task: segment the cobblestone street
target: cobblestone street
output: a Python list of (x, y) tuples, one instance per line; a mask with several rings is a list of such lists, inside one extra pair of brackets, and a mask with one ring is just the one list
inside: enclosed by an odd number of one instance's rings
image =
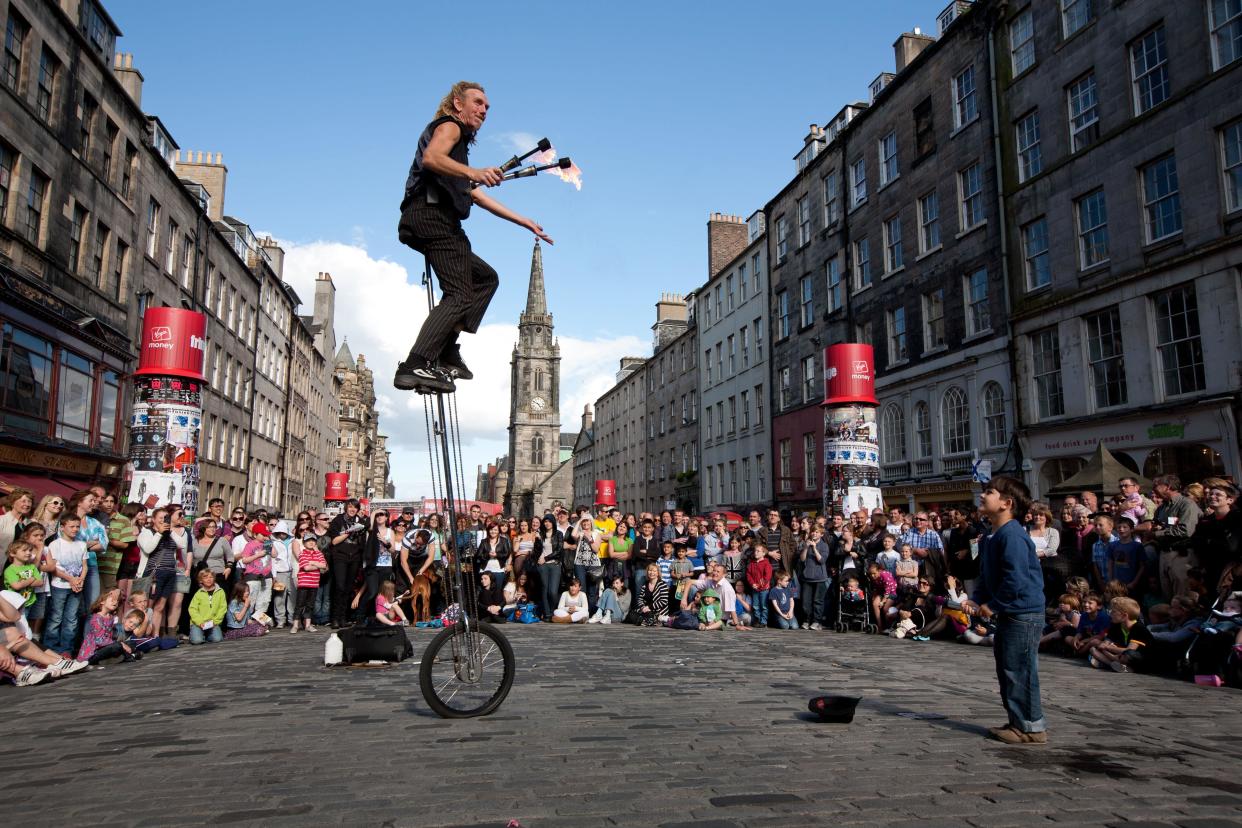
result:
[[(384, 669), (321, 667), (323, 635), (274, 634), (262, 639), (155, 655), (136, 665), (114, 665), (37, 689), (0, 691), (7, 715), (8, 763), (23, 770), (3, 779), (10, 799), (36, 791), (47, 807), (23, 809), (23, 824), (180, 825), (184, 824), (496, 826), (516, 817), (525, 826), (641, 825), (710, 828), (817, 825), (1005, 826), (1038, 824), (1183, 826), (1242, 825), (1241, 694), (1150, 677), (1103, 673), (1060, 659), (1043, 660), (1044, 699), (1052, 739), (1047, 747), (1008, 748), (982, 739), (985, 726), (1002, 723), (990, 650), (959, 645), (905, 642), (851, 634), (762, 632), (701, 634), (619, 627), (506, 626), (519, 661), (515, 688), (497, 714), (480, 720), (444, 721), (430, 713), (417, 690), (417, 660), (430, 634), (417, 630), (413, 660)], [(825, 725), (808, 719), (806, 699), (826, 689), (864, 696), (853, 725)]]

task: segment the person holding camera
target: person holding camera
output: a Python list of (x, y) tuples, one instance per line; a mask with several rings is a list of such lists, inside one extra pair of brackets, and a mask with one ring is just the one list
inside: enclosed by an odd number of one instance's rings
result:
[(158, 508), (153, 512), (150, 526), (143, 529), (137, 540), (144, 558), (139, 567), (140, 573), (150, 577), (154, 617), (159, 627), (158, 636), (175, 636), (180, 618), (182, 595), (178, 590), (178, 576), (184, 577), (188, 583), (191, 556), (189, 552), (190, 537), (184, 526), (183, 511), (178, 504)]

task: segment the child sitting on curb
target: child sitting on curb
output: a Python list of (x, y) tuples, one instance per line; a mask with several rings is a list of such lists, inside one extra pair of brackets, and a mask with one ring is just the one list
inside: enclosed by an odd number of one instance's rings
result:
[(199, 572), (198, 579), (200, 588), (192, 600), (189, 609), (191, 625), (190, 630), (190, 645), (199, 645), (209, 641), (215, 643), (224, 640), (224, 632), (222, 628), (227, 610), (227, 603), (224, 590), (217, 585), (214, 573), (207, 568)]

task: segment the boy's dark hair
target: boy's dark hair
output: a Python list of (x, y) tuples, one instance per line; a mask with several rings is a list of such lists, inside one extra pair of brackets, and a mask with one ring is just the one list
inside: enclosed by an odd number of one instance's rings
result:
[(137, 514), (145, 512), (145, 509), (142, 504), (135, 502), (128, 502), (130, 503), (123, 504), (119, 511), (121, 515), (132, 520)]
[(671, 547), (676, 546), (672, 540), (666, 540), (662, 542), (662, 547)]
[(59, 519), (61, 525), (72, 522), (81, 523), (81, 519), (74, 513), (68, 513)]
[(126, 619), (132, 619), (140, 622), (145, 620), (146, 616), (142, 610), (132, 609), (126, 613), (124, 617)]
[(1005, 476), (995, 476), (986, 485), (1003, 497), (1010, 499), (1012, 503), (1011, 514), (1015, 516), (1021, 516), (1026, 514), (1030, 507), (1031, 501), (1031, 495), (1026, 485), (1016, 478)]
[(654, 521), (650, 518), (646, 518), (641, 521), (641, 525), (649, 525), (654, 526)]
[(1127, 516), (1118, 516), (1113, 519), (1115, 525), (1125, 525), (1132, 529), (1134, 528), (1134, 523), (1133, 519)]

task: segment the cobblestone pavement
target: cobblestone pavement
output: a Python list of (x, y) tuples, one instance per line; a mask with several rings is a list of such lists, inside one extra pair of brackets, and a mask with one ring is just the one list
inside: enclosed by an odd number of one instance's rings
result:
[[(497, 714), (481, 719), (448, 722), (432, 715), (418, 694), (416, 661), (431, 633), (412, 631), (417, 655), (401, 665), (374, 669), (323, 668), (323, 634), (286, 635), (166, 652), (32, 689), (0, 688), (5, 727), (7, 812), (27, 825), (379, 825), (503, 827), (511, 817), (527, 827), (615, 825), (711, 828), (828, 825), (1006, 826), (1013, 825), (1242, 826), (1242, 693), (1143, 676), (1105, 673), (1060, 659), (1044, 659), (1041, 672), (1051, 737), (1048, 747), (1007, 747), (982, 739), (985, 726), (1002, 723), (990, 650), (962, 645), (898, 641), (854, 634), (773, 631), (701, 633), (631, 628), (506, 625), (519, 664), (515, 688)], [(853, 725), (827, 725), (809, 720), (805, 701), (826, 689), (864, 697)], [(910, 718), (917, 713), (942, 714), (944, 719)]]

